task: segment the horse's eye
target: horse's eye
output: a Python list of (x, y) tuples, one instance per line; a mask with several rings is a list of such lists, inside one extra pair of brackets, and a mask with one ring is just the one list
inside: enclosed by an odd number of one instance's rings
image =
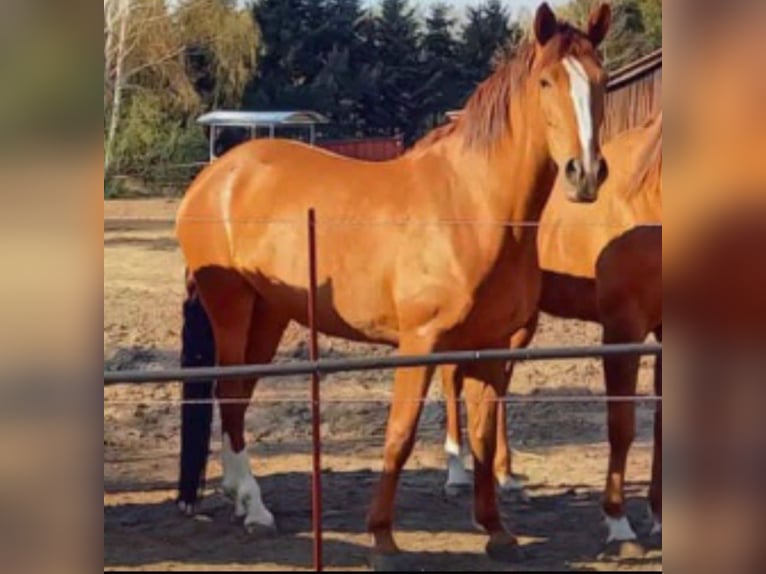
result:
[(540, 86), (544, 89), (546, 89), (550, 88), (552, 84), (551, 83), (547, 78), (543, 78), (540, 82)]

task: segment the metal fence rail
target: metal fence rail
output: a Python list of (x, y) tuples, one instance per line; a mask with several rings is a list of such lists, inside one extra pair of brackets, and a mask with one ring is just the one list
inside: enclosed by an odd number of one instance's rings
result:
[(312, 361), (301, 361), (283, 364), (270, 364), (155, 370), (104, 371), (104, 386), (123, 384), (147, 384), (180, 381), (203, 381), (213, 379), (222, 380), (248, 378), (263, 378), (318, 374), (323, 375), (334, 373), (354, 371), (387, 370), (405, 367), (414, 367), (472, 363), (495, 360), (528, 362), (533, 361), (562, 360), (611, 357), (625, 355), (658, 356), (662, 354), (662, 344), (622, 344), (591, 346), (518, 349), (496, 349), (473, 351), (443, 352), (424, 355), (369, 357), (354, 359), (323, 359)]

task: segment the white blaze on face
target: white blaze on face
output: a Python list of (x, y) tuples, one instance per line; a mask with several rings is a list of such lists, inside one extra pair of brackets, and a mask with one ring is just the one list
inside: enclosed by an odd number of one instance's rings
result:
[(570, 81), (570, 91), (573, 102), (583, 154), (583, 164), (586, 170), (592, 170), (594, 129), (592, 117), (591, 94), (591, 85), (587, 74), (581, 62), (573, 57), (566, 57), (562, 62), (568, 73)]

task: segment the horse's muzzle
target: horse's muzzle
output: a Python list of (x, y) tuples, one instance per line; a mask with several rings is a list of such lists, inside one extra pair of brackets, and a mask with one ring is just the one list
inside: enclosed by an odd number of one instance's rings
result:
[(597, 161), (593, 162), (590, 169), (586, 169), (581, 159), (573, 159), (568, 162), (565, 168), (565, 178), (571, 187), (568, 196), (571, 201), (581, 203), (590, 203), (595, 202), (598, 198), (598, 193), (601, 186), (606, 180), (608, 176), (608, 166), (606, 160), (600, 155)]

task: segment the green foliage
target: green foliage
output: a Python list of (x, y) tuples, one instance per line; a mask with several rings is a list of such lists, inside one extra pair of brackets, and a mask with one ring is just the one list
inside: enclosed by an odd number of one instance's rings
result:
[[(105, 72), (104, 93), (105, 115), (105, 149), (110, 151), (105, 167), (105, 194), (124, 194), (127, 180), (152, 189), (173, 184), (180, 190), (186, 187), (194, 170), (177, 166), (207, 159), (207, 146), (202, 129), (193, 123), (196, 116), (204, 110), (219, 107), (239, 107), (245, 89), (251, 81), (255, 70), (259, 33), (250, 11), (241, 9), (235, 0), (179, 0), (171, 5), (163, 0), (132, 0), (128, 3), (110, 4), (105, 0)], [(125, 50), (119, 50), (119, 31), (125, 29)], [(107, 15), (122, 14), (108, 26)], [(106, 11), (113, 6), (122, 6), (121, 10)]]
[[(206, 135), (193, 121), (199, 113), (214, 108), (237, 108), (265, 110), (308, 109), (319, 111), (330, 118), (331, 124), (320, 129), (320, 137), (362, 137), (402, 134), (408, 144), (444, 120), (446, 111), (460, 108), (479, 82), (489, 75), (498, 57), (518, 45), (532, 18), (510, 13), (511, 0), (477, 0), (461, 14), (446, 0), (418, 12), (415, 0), (378, 0), (372, 5), (364, 0), (257, 0), (245, 6), (238, 0), (130, 0), (135, 9), (129, 28), (129, 55), (125, 63), (124, 94), (118, 115), (111, 174), (128, 175), (110, 184), (105, 178), (105, 193), (123, 193), (128, 179), (144, 180), (153, 188), (174, 180), (182, 190), (193, 172), (168, 167), (207, 159)], [(603, 47), (608, 67), (617, 67), (662, 45), (662, 0), (613, 0), (614, 26)], [(558, 11), (576, 24), (584, 26), (595, 0), (572, 0)], [(115, 81), (109, 74), (108, 56), (105, 72), (105, 133), (111, 118), (109, 112)]]
[(662, 0), (640, 0), (639, 4), (642, 13), (647, 38), (652, 51), (662, 47)]
[[(611, 2), (613, 14), (611, 31), (601, 48), (608, 68), (614, 69), (624, 65), (662, 46), (662, 0), (614, 0)], [(580, 26), (586, 26), (591, 9), (602, 0), (571, 0), (559, 12), (563, 17)]]
[(146, 182), (148, 186), (164, 187), (175, 182), (183, 183), (195, 169), (189, 165), (207, 158), (207, 144), (203, 131), (191, 122), (181, 121), (168, 116), (161, 97), (148, 92), (135, 95), (131, 100), (121, 120), (122, 128), (118, 134), (115, 144), (115, 156), (114, 173), (131, 177)]
[(426, 19), (426, 30), (422, 42), (422, 72), (424, 79), (421, 90), (422, 95), (421, 102), (422, 127), (430, 129), (443, 122), (445, 112), (457, 107), (462, 96), (463, 87), (460, 85), (461, 69), (458, 59), (460, 45), (454, 34), (456, 21), (446, 4), (434, 4)]
[(510, 14), (507, 8), (498, 0), (490, 0), (475, 7), (469, 7), (467, 15), (468, 21), (462, 32), (462, 41), (460, 62), (468, 82), (468, 91), (488, 75), (491, 71), (493, 62), (498, 51), (510, 44), (514, 44), (518, 42), (522, 35), (520, 27), (515, 23), (511, 25)]

